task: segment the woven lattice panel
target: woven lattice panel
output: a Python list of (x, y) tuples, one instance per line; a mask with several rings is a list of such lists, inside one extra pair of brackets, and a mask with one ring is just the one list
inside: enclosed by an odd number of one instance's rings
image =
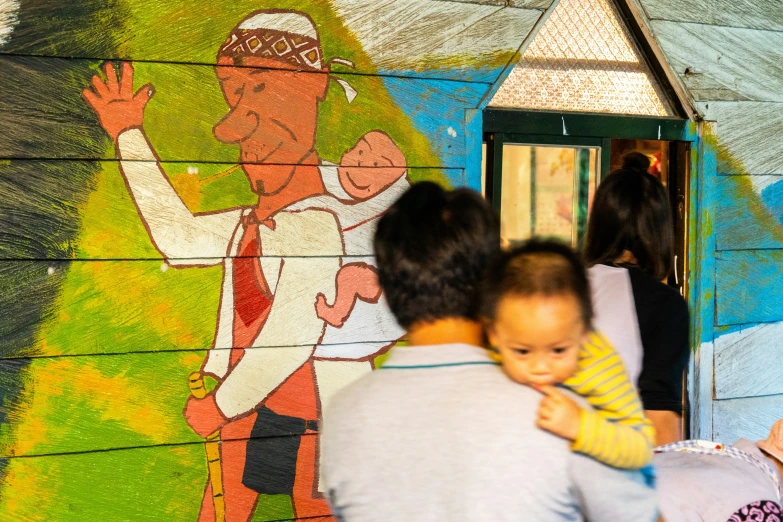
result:
[(611, 0), (561, 0), (492, 100), (489, 106), (582, 112), (594, 112), (662, 116), (672, 115), (662, 91)]

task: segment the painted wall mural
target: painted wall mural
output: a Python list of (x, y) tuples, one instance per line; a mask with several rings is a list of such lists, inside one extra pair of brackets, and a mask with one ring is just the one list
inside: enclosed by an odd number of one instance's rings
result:
[[(161, 170), (155, 151), (144, 133), (144, 109), (155, 91), (152, 83), (133, 91), (133, 67), (125, 61), (119, 78), (111, 63), (105, 64), (105, 81), (96, 75), (82, 94), (115, 144), (122, 175), (150, 238), (168, 265), (187, 267), (221, 266), (223, 281), (214, 342), (200, 371), (191, 376), (191, 395), (182, 414), (195, 433), (209, 440), (239, 441), (207, 452), (211, 468), (199, 519), (224, 519), (228, 505), (237, 521), (247, 519), (253, 513), (258, 495), (292, 495), (295, 517), (309, 517), (329, 511), (325, 499), (318, 495), (316, 438), (303, 435), (317, 433), (323, 397), (347, 380), (371, 370), (371, 360), (404, 334), (383, 304), (371, 257), (348, 257), (372, 255), (372, 228), (382, 213), (409, 185), (404, 155), (390, 137), (381, 131), (370, 131), (341, 156), (339, 166), (323, 165), (315, 148), (318, 104), (325, 98), (329, 81), (316, 28), (309, 16), (295, 11), (273, 10), (252, 13), (238, 24), (220, 48), (215, 72), (230, 111), (212, 128), (216, 140), (240, 146), (240, 165), (258, 199), (256, 205), (193, 215)], [(358, 94), (346, 81), (337, 79), (349, 102)], [(214, 377), (218, 384), (207, 394), (203, 376)]]
[(0, 2), (0, 309), (0, 520), (281, 520), (330, 516), (318, 480), (318, 429), (326, 402), (339, 387), (370, 371), (403, 334), (386, 307), (376, 280), (371, 241), (376, 220), (410, 184), (426, 178), (449, 186), (468, 183), (468, 133), (480, 132), (480, 121), (469, 119), (543, 10), (425, 0), (402, 0), (371, 5), (352, 0), (206, 2), (44, 1)]

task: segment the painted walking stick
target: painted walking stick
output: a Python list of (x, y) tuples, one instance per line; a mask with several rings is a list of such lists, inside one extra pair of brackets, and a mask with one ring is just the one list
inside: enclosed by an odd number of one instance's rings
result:
[[(225, 500), (223, 490), (222, 475), (220, 455), (220, 430), (217, 430), (205, 439), (205, 449), (207, 458), (209, 475), (215, 513), (215, 522), (225, 522)], [(198, 399), (203, 399), (207, 393), (201, 373), (195, 372), (190, 374), (189, 379), (189, 387), (192, 395)]]

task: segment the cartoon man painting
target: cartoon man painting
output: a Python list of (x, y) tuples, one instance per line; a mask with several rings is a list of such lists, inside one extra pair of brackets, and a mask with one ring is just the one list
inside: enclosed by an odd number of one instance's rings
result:
[[(314, 22), (304, 13), (271, 9), (252, 13), (236, 26), (218, 52), (216, 74), (230, 111), (212, 130), (219, 141), (239, 145), (241, 165), (259, 202), (253, 207), (192, 214), (170, 184), (143, 129), (144, 108), (155, 91), (150, 84), (133, 93), (133, 66), (123, 62), (119, 79), (110, 63), (105, 66), (106, 82), (96, 75), (82, 95), (114, 142), (125, 182), (153, 243), (170, 265), (180, 267), (223, 266), (223, 281), (215, 338), (201, 372), (215, 377), (219, 385), (202, 399), (190, 397), (183, 412), (190, 427), (203, 438), (219, 430), (223, 441), (220, 456), (226, 520), (248, 520), (253, 514), (258, 494), (291, 494), (296, 518), (323, 515), (329, 509), (317, 486), (317, 431), (322, 403), (341, 383), (371, 369), (371, 359), (402, 335), (382, 301), (373, 269), (370, 244), (375, 220), (408, 185), (404, 156), (394, 142), (382, 132), (370, 132), (335, 165), (323, 163), (315, 150), (318, 106), (325, 99), (330, 78)], [(207, 485), (198, 520), (216, 520), (211, 485)], [(341, 82), (350, 99), (357, 93)]]

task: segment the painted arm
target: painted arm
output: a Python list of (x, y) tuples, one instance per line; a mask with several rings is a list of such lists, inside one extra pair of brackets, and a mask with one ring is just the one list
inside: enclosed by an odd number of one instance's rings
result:
[(171, 185), (142, 129), (144, 109), (155, 91), (149, 83), (133, 94), (133, 67), (125, 61), (122, 65), (122, 76), (118, 78), (111, 63), (105, 64), (106, 83), (97, 74), (92, 80), (93, 90), (85, 89), (82, 94), (84, 99), (96, 113), (100, 123), (115, 143), (121, 171), (135, 205), (155, 247), (173, 265), (218, 265), (226, 255), (231, 236), (236, 228), (241, 211), (237, 210), (205, 215), (193, 215)]
[(317, 295), (315, 307), (318, 317), (335, 327), (341, 327), (352, 311), (357, 299), (370, 303), (377, 303), (380, 298), (382, 292), (379, 284), (376, 270), (366, 263), (350, 263), (342, 267), (336, 276), (336, 297), (333, 305), (327, 304), (325, 295), (321, 293)]
[[(321, 257), (308, 257), (314, 253), (327, 251), (332, 245), (340, 245), (340, 238), (333, 215), (325, 212), (306, 213), (296, 214), (279, 213), (277, 220), (277, 232), (269, 232), (268, 247), (272, 241), (271, 236), (282, 235), (293, 246), (282, 253), (290, 252), (301, 257), (285, 257), (278, 279), (271, 309), (261, 331), (250, 347), (245, 349), (243, 355), (216, 390), (216, 403), (224, 417), (231, 418), (254, 409), (261, 403), (310, 358), (324, 328), (324, 320), (317, 318), (313, 305), (313, 296), (321, 291), (331, 298), (336, 274), (339, 268), (339, 258), (327, 256)], [(302, 241), (290, 233), (303, 227), (309, 230), (318, 230), (319, 234), (313, 238), (310, 248), (296, 245)], [(296, 219), (295, 223), (286, 224), (286, 220)]]

